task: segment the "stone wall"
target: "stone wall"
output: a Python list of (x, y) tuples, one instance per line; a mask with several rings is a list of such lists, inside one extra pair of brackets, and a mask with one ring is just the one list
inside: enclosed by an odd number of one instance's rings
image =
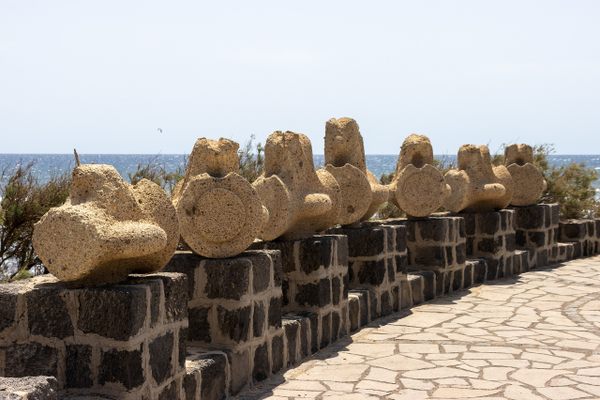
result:
[(514, 271), (513, 266), (516, 246), (514, 224), (514, 211), (505, 209), (496, 212), (476, 213), (461, 213), (456, 215), (464, 218), (465, 222), (466, 246), (467, 257), (483, 258), (487, 264), (487, 271), (486, 280), (492, 280), (512, 276)]
[[(177, 252), (163, 273), (143, 276), (132, 275), (124, 284), (71, 290), (48, 276), (0, 286), (0, 376), (40, 375), (57, 379), (40, 378), (40, 390), (48, 391), (44, 398), (76, 398), (93, 395), (98, 399), (222, 399), (299, 362), (331, 343), (392, 312), (411, 307), (447, 293), (565, 259), (597, 253), (600, 246), (600, 220), (557, 222), (555, 205), (541, 205), (481, 214), (438, 215), (431, 218), (390, 220), (334, 229), (327, 234), (296, 241), (257, 242), (253, 249), (233, 258), (217, 260), (200, 257), (188, 252)], [(15, 381), (0, 380), (0, 391), (16, 390)]]
[(283, 312), (293, 315), (303, 316), (310, 320), (311, 334), (311, 348), (313, 352), (346, 335), (348, 330), (348, 242), (346, 237), (341, 235), (317, 235), (310, 238), (300, 240), (264, 242), (256, 243), (254, 247), (280, 251), (282, 263)]
[(165, 393), (178, 393), (185, 371), (187, 328), (187, 283), (184, 275), (161, 273), (142, 276), (132, 276), (123, 284), (91, 288), (69, 289), (49, 275), (0, 286), (0, 376), (17, 377), (41, 375), (56, 377), (58, 388), (72, 394), (86, 394), (93, 393), (125, 399), (158, 399)]
[(598, 250), (598, 235), (597, 228), (600, 228), (600, 225), (597, 220), (566, 220), (560, 222), (559, 226), (560, 238), (562, 242), (573, 244), (573, 258), (585, 257), (600, 253)]
[(346, 236), (348, 241), (348, 270), (349, 274), (348, 287), (353, 298), (359, 297), (358, 304), (369, 304), (362, 307), (366, 316), (361, 319), (369, 321), (382, 316), (388, 315), (400, 308), (400, 281), (406, 278), (407, 259), (406, 236), (406, 230), (404, 226), (375, 223), (364, 223), (357, 226), (333, 229), (329, 232)]

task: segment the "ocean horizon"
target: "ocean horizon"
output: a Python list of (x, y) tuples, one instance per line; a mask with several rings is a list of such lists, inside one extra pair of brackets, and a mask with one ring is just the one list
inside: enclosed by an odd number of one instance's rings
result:
[[(135, 172), (138, 166), (151, 162), (159, 165), (167, 171), (172, 172), (182, 168), (185, 164), (188, 154), (79, 154), (80, 161), (84, 163), (113, 165), (124, 178), (128, 180), (128, 174)], [(44, 182), (53, 176), (59, 175), (73, 168), (75, 164), (74, 154), (36, 154), (0, 153), (0, 174), (7, 174), (19, 165), (31, 164), (34, 175), (40, 182)], [(366, 154), (367, 166), (376, 177), (395, 171), (398, 155), (378, 154)], [(600, 172), (600, 155), (554, 154), (548, 157), (549, 163), (554, 166), (560, 166), (567, 165), (573, 162), (582, 163)], [(456, 155), (448, 154), (435, 155), (435, 158), (443, 163), (447, 164), (456, 162)], [(315, 169), (324, 165), (324, 155), (315, 153), (314, 158)], [(600, 190), (600, 179), (593, 185)]]

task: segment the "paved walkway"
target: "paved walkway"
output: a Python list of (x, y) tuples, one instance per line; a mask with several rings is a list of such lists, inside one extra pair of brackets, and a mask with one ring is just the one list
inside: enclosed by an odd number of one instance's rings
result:
[(407, 314), (397, 314), (382, 321), (380, 326), (363, 329), (349, 339), (326, 349), (296, 368), (273, 378), (243, 395), (244, 399), (290, 399), (303, 398), (356, 400), (361, 399), (514, 399), (600, 399), (600, 256), (571, 262), (559, 267), (526, 273), (515, 279), (497, 281), (430, 302), (411, 309)]

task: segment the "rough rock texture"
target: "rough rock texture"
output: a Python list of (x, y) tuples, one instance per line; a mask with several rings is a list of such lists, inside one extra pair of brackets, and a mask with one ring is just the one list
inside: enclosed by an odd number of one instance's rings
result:
[(394, 179), (390, 185), (391, 197), (396, 206), (403, 210), (410, 216), (421, 217), (427, 216), (438, 210), (450, 193), (450, 187), (446, 183), (443, 175), (433, 164), (433, 149), (430, 141), (426, 136), (413, 134), (405, 139), (402, 145)]
[(55, 377), (41, 376), (28, 376), (20, 378), (8, 378), (0, 377), (0, 399), (13, 400), (58, 400), (58, 385)]
[(511, 204), (517, 206), (526, 206), (536, 204), (542, 195), (547, 186), (547, 184), (540, 169), (533, 164), (533, 151), (532, 147), (526, 144), (513, 144), (505, 148), (505, 164), (512, 177), (514, 184), (514, 190)]
[(307, 237), (316, 232), (320, 232), (338, 223), (340, 211), (341, 189), (334, 176), (323, 168), (315, 172), (310, 140), (305, 135), (292, 132), (284, 132), (276, 131), (268, 137), (265, 147), (265, 162), (264, 173), (252, 184), (269, 212), (269, 219), (258, 236), (264, 240), (272, 240), (282, 236), (287, 239)]
[(239, 144), (223, 138), (218, 141), (202, 138), (197, 140), (191, 154), (183, 183), (175, 190), (173, 198), (180, 224), (182, 238), (193, 251), (203, 256), (217, 258), (231, 257), (243, 252), (257, 237), (268, 217), (268, 212), (262, 205), (260, 198), (250, 183), (237, 173), (239, 168), (239, 159), (237, 153)]
[(363, 140), (357, 122), (350, 118), (342, 118), (338, 119), (332, 118), (326, 122), (325, 147), (325, 160), (327, 171), (334, 175), (342, 190), (340, 224), (347, 225), (355, 222), (367, 220), (375, 214), (381, 205), (388, 200), (389, 190), (386, 185), (381, 185), (377, 179), (366, 167), (365, 154)]
[(69, 198), (64, 205), (49, 210), (34, 227), (33, 244), (37, 254), (51, 273), (61, 280), (86, 284), (99, 284), (117, 282), (126, 278), (129, 273), (136, 272), (145, 273), (159, 270), (167, 263), (176, 247), (179, 239), (179, 229), (175, 210), (165, 192), (157, 185), (145, 179), (132, 186), (124, 181), (114, 167), (107, 165), (81, 165), (74, 169)]
[(449, 170), (445, 175), (445, 179), (451, 188), (451, 195), (443, 202), (446, 209), (453, 212), (468, 211), (484, 212), (507, 207), (510, 203), (512, 197), (514, 185), (510, 174), (505, 166), (492, 166), (488, 146), (462, 145), (458, 153), (458, 169)]

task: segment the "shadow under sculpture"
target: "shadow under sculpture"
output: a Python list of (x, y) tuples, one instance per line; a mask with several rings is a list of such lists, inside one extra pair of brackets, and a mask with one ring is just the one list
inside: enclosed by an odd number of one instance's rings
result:
[(381, 185), (376, 177), (366, 167), (364, 144), (357, 122), (351, 118), (332, 118), (326, 122), (325, 145), (325, 158), (326, 170), (332, 174), (339, 183), (342, 194), (341, 199), (339, 224), (348, 225), (371, 218), (378, 210), (380, 206), (388, 200), (389, 190), (387, 186)]
[(512, 177), (514, 184), (514, 190), (511, 202), (510, 204), (516, 206), (524, 206), (533, 205), (537, 203), (546, 189), (547, 184), (541, 171), (538, 167), (533, 164), (533, 151), (532, 147), (526, 144), (513, 144), (505, 148), (505, 164)]
[(49, 210), (34, 227), (33, 240), (34, 249), (48, 270), (61, 281), (71, 282), (75, 285), (90, 285), (120, 282), (131, 273), (149, 273), (159, 270), (168, 262), (176, 248), (179, 240), (179, 229), (175, 209), (163, 189), (145, 178), (134, 186), (125, 182), (113, 166), (106, 165), (81, 165), (74, 168), (69, 197), (64, 205)]
[(286, 239), (298, 239), (307, 237), (337, 224), (339, 220), (341, 191), (338, 183), (333, 175), (324, 169), (315, 171), (311, 144), (307, 136), (289, 131), (284, 132), (276, 131), (267, 138), (264, 159), (264, 173), (252, 184), (268, 211), (269, 219), (257, 237), (267, 241), (282, 237)]
[(268, 218), (268, 211), (264, 208), (258, 195), (250, 183), (238, 173), (239, 167), (238, 144), (230, 140), (221, 138), (217, 141), (201, 138), (196, 141), (190, 156), (184, 179), (174, 191), (173, 198), (179, 221), (182, 239), (197, 254), (212, 258), (223, 258), (235, 256), (247, 249), (258, 235)]
[(451, 188), (451, 193), (444, 203), (444, 207), (448, 210), (454, 212), (466, 211), (473, 212), (483, 212), (506, 208), (511, 202), (514, 187), (512, 178), (508, 170), (504, 165), (496, 166), (492, 165), (490, 154), (487, 146), (463, 145), (459, 150), (457, 160), (459, 169), (452, 169), (445, 174), (445, 179)]
[(425, 217), (438, 210), (450, 193), (450, 186), (446, 184), (443, 174), (433, 165), (434, 161), (433, 151), (431, 143), (427, 136), (412, 134), (405, 139), (402, 145), (396, 169), (396, 173), (390, 186), (391, 198), (394, 204), (412, 217)]

